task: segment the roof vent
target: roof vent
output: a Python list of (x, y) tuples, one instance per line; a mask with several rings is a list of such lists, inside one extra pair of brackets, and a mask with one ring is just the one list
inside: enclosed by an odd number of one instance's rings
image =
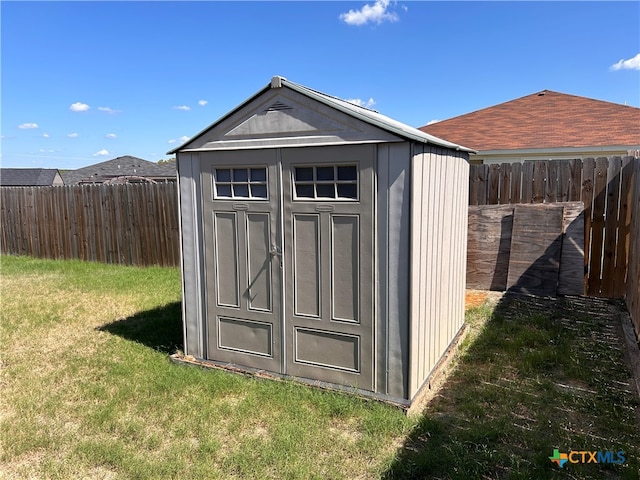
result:
[(276, 101), (276, 102), (267, 108), (266, 107), (265, 112), (276, 111), (290, 110), (293, 108), (279, 101)]
[(546, 94), (546, 90), (544, 90), (540, 92), (539, 91), (538, 96), (544, 96)]
[(278, 76), (274, 76), (271, 80), (271, 88), (281, 88), (282, 86), (282, 81), (287, 79), (283, 78), (285, 77)]

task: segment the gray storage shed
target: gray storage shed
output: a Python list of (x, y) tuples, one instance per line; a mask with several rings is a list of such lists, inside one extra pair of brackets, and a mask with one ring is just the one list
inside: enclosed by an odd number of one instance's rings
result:
[(201, 361), (261, 371), (349, 389), (409, 406), (463, 326), (464, 318), (468, 185), (468, 149), (437, 138), (372, 111), (275, 76), (269, 85), (171, 153), (177, 154), (182, 244), (184, 353)]

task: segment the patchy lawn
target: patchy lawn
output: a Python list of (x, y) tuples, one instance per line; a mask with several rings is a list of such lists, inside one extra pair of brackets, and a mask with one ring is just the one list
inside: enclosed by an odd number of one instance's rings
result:
[[(639, 403), (630, 369), (625, 359), (620, 320), (623, 305), (618, 302), (580, 297), (546, 298), (508, 295), (499, 300), (491, 314), (488, 305), (467, 313), (467, 321), (473, 329), (456, 368), (406, 440), (396, 460), (383, 478), (529, 479), (562, 478), (596, 479), (609, 478), (639, 479), (640, 457), (640, 420)], [(549, 460), (555, 449), (572, 459), (560, 468)], [(596, 454), (568, 453), (572, 452), (602, 452), (602, 460), (625, 460), (620, 464), (590, 462)]]
[[(409, 418), (394, 407), (287, 382), (267, 381), (215, 370), (187, 367), (169, 362), (168, 355), (181, 347), (180, 278), (178, 269), (126, 267), (2, 256), (1, 317), (0, 478), (166, 479), (171, 478), (303, 478), (638, 478), (640, 450), (638, 399), (634, 396), (618, 336), (620, 304), (588, 299), (546, 300), (507, 296), (494, 307), (488, 302), (467, 312), (470, 334), (462, 346), (451, 376), (421, 417)], [(624, 464), (565, 464), (561, 470), (548, 459), (556, 448), (560, 451), (625, 451)]]

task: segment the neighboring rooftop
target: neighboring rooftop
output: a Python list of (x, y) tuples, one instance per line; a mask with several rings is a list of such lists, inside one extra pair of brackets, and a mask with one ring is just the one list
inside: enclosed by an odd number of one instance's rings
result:
[(71, 185), (83, 183), (102, 183), (116, 179), (129, 177), (136, 178), (143, 178), (155, 181), (176, 181), (176, 168), (175, 163), (171, 163), (159, 164), (135, 157), (131, 156), (122, 156), (117, 158), (78, 169), (65, 172), (63, 176), (65, 184)]
[(0, 168), (0, 186), (44, 186), (63, 185), (62, 177), (57, 169), (37, 168)]
[(420, 131), (481, 151), (533, 149), (543, 149), (618, 146), (627, 146), (636, 150), (640, 145), (640, 108), (556, 92), (547, 89), (537, 93), (421, 127)]

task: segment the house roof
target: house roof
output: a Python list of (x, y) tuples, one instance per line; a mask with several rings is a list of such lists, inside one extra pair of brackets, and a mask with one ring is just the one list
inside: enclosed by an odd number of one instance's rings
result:
[(588, 147), (627, 146), (637, 148), (640, 144), (640, 108), (633, 107), (577, 96), (547, 90), (543, 91), (456, 117), (421, 127), (421, 131), (446, 139), (452, 142), (465, 144), (478, 151), (533, 149), (548, 149), (572, 147)]
[(63, 178), (66, 184), (77, 184), (81, 182), (86, 182), (94, 180), (98, 182), (117, 177), (134, 176), (152, 178), (171, 178), (176, 177), (176, 170), (175, 163), (159, 164), (135, 157), (131, 156), (122, 156), (106, 161), (63, 173)]
[(426, 143), (462, 151), (472, 152), (473, 150), (437, 137), (407, 125), (383, 115), (378, 112), (292, 82), (283, 77), (274, 76), (268, 85), (230, 112), (197, 134), (184, 144), (167, 153), (172, 154), (184, 149), (188, 149), (190, 144), (195, 143), (200, 137), (256, 99), (271, 89), (288, 88), (305, 96), (346, 114), (359, 120), (405, 139), (422, 143)]
[(52, 186), (56, 177), (59, 173), (58, 169), (35, 168), (0, 168), (0, 185), (5, 186)]

